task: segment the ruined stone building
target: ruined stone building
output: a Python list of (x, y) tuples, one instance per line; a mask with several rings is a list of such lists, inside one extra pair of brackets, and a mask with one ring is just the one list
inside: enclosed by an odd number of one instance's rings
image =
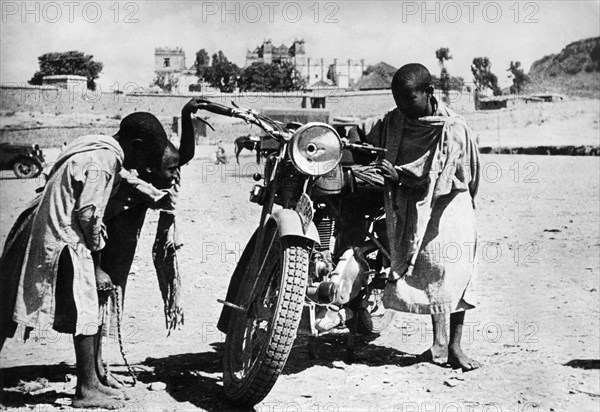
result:
[(289, 48), (283, 44), (279, 46), (274, 46), (271, 40), (265, 40), (262, 45), (258, 46), (252, 51), (248, 50), (246, 54), (246, 59), (245, 68), (254, 63), (268, 63), (266, 64), (288, 62), (294, 64), (295, 68), (306, 81), (308, 87), (315, 85), (329, 84), (342, 88), (348, 88), (353, 87), (361, 76), (366, 67), (363, 59), (358, 60), (348, 59), (347, 60), (335, 59), (311, 58), (306, 55), (304, 40), (295, 40)]
[(178, 77), (178, 84), (171, 92), (175, 94), (187, 94), (189, 91), (189, 86), (198, 82), (194, 68), (186, 68), (186, 58), (185, 53), (182, 48), (156, 47), (154, 52), (155, 60), (155, 75), (172, 75)]
[[(265, 40), (261, 45), (256, 47), (253, 51), (247, 50), (245, 68), (255, 63), (291, 63), (306, 82), (306, 88), (335, 87), (345, 89), (366, 89), (389, 88), (389, 83), (377, 87), (373, 86), (375, 80), (370, 77), (366, 83), (362, 75), (367, 67), (364, 59), (329, 59), (309, 57), (305, 50), (305, 42), (301, 40), (295, 40), (290, 47), (283, 44), (276, 46), (269, 40)], [(174, 75), (178, 80), (178, 85), (172, 89), (173, 94), (189, 94), (191, 84), (195, 92), (211, 92), (215, 90), (196, 76), (193, 66), (187, 67), (185, 53), (182, 48), (155, 47), (155, 75)]]

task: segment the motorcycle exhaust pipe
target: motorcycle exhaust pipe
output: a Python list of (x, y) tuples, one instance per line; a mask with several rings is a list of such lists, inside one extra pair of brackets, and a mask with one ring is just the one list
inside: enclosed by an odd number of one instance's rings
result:
[(337, 286), (334, 282), (326, 281), (314, 284), (307, 288), (307, 296), (312, 300), (318, 303), (323, 304), (330, 304), (334, 301), (336, 292)]

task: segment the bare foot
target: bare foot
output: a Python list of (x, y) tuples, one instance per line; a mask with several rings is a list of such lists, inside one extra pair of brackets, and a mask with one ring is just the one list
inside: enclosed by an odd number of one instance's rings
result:
[(122, 389), (124, 385), (111, 374), (113, 373), (109, 373), (99, 377), (100, 382), (105, 386), (107, 386), (114, 389)]
[(72, 405), (73, 408), (100, 408), (112, 410), (122, 408), (125, 406), (123, 403), (105, 394), (103, 390), (98, 388), (90, 389), (92, 388), (79, 388), (73, 400)]
[(446, 345), (442, 345), (434, 344), (431, 348), (416, 357), (421, 362), (427, 362), (432, 363), (438, 365), (442, 365), (446, 363), (448, 359), (448, 348)]
[(102, 393), (115, 399), (124, 400), (124, 399), (128, 399), (124, 391), (112, 388), (103, 384), (101, 384), (98, 388), (98, 390)]
[(464, 372), (474, 370), (480, 368), (482, 365), (477, 361), (470, 358), (465, 355), (461, 348), (449, 348), (448, 359), (449, 363), (453, 369), (462, 369)]

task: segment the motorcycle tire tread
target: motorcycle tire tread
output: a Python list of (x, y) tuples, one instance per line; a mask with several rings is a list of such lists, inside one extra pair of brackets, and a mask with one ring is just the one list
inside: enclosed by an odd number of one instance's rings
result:
[(307, 249), (302, 246), (284, 246), (285, 251), (283, 264), (287, 269), (282, 290), (282, 295), (278, 301), (277, 317), (270, 340), (257, 371), (251, 374), (250, 379), (235, 390), (225, 387), (228, 397), (236, 404), (244, 406), (254, 406), (263, 400), (271, 390), (282, 371), (293, 346), (301, 316), (307, 279), (309, 254)]

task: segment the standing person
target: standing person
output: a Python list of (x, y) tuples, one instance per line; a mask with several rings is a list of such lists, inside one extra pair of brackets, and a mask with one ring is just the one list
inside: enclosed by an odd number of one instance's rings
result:
[(223, 146), (223, 142), (224, 141), (220, 140), (218, 142), (218, 146), (216, 152), (216, 159), (215, 164), (226, 164), (227, 162), (227, 157), (225, 153), (225, 150)]
[[(363, 140), (388, 149), (385, 159), (378, 163), (377, 167), (385, 180), (384, 202), (386, 211), (388, 237), (392, 257), (390, 278), (384, 294), (384, 306), (404, 312), (432, 315), (434, 338), (433, 346), (421, 355), (421, 359), (437, 363), (449, 363), (452, 367), (470, 371), (481, 365), (464, 354), (461, 345), (461, 337), (466, 310), (474, 308), (473, 284), (476, 273), (475, 254), (476, 238), (474, 208), (480, 173), (477, 146), (465, 120), (434, 99), (430, 72), (421, 64), (407, 64), (396, 72), (392, 82), (392, 92), (397, 107), (380, 118), (367, 120), (358, 130)], [(450, 340), (446, 332), (446, 316), (450, 313)], [(458, 253), (445, 255), (450, 248), (458, 248)]]
[(77, 386), (72, 406), (76, 408), (97, 408), (116, 409), (124, 405), (113, 397), (121, 397), (122, 393), (104, 385), (99, 381), (95, 369), (95, 341), (98, 329), (99, 311), (98, 291), (112, 288), (110, 277), (98, 267), (105, 244), (105, 231), (102, 220), (108, 202), (119, 186), (123, 169), (154, 170), (164, 157), (165, 147), (157, 144), (159, 138), (151, 126), (159, 121), (150, 113), (135, 113), (124, 118), (116, 136), (91, 135), (77, 138), (63, 150), (51, 170), (43, 190), (19, 217), (8, 236), (0, 262), (0, 272), (3, 284), (0, 311), (0, 349), (6, 337), (13, 337), (19, 323), (29, 330), (37, 325), (51, 325), (57, 332), (73, 334), (76, 359)]
[[(193, 98), (181, 110), (181, 137), (179, 149), (166, 150), (161, 165), (150, 172), (142, 171), (136, 176), (128, 176), (108, 205), (104, 220), (106, 225), (109, 240), (103, 253), (100, 266), (110, 277), (113, 283), (120, 291), (120, 306), (124, 308), (124, 299), (129, 273), (132, 265), (140, 234), (148, 208), (160, 211), (153, 251), (154, 263), (164, 304), (164, 310), (167, 330), (170, 331), (183, 324), (184, 318), (183, 310), (180, 304), (180, 280), (176, 252), (181, 246), (175, 231), (175, 210), (180, 184), (180, 167), (188, 163), (195, 154), (195, 139), (191, 115), (207, 102), (201, 99)], [(96, 343), (96, 368), (99, 379), (108, 386), (118, 389), (122, 386), (114, 377), (106, 373), (102, 360), (102, 343), (100, 337)], [(156, 123), (154, 133), (164, 136), (164, 141), (169, 141), (162, 125)], [(110, 316), (110, 323), (115, 325), (117, 313), (113, 312)], [(170, 171), (165, 178), (164, 171)]]

